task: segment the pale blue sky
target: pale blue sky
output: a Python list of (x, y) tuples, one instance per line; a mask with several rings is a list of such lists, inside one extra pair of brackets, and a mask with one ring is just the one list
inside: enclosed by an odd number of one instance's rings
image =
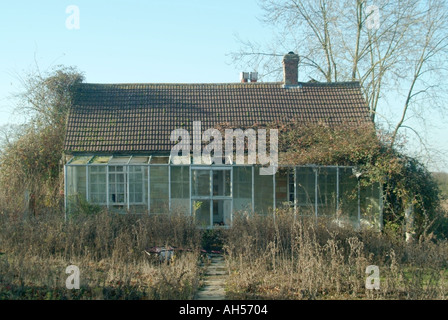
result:
[[(143, 82), (239, 82), (239, 72), (253, 70), (239, 70), (232, 64), (228, 54), (240, 48), (234, 34), (253, 41), (264, 41), (272, 32), (257, 20), (261, 12), (256, 0), (229, 0), (223, 1), (199, 0), (137, 0), (125, 1), (111, 0), (31, 1), (17, 0), (3, 3), (0, 12), (0, 39), (1, 43), (0, 58), (0, 126), (9, 123), (18, 123), (24, 120), (22, 115), (13, 113), (13, 102), (8, 97), (21, 88), (17, 76), (33, 68), (36, 61), (42, 71), (57, 65), (75, 66), (85, 73), (86, 82), (108, 83)], [(446, 120), (437, 113), (433, 113), (432, 118), (427, 118), (428, 142), (432, 147), (441, 151), (448, 150), (448, 130), (445, 125)], [(80, 8), (80, 30), (70, 30), (66, 28), (66, 9), (71, 4)], [(389, 119), (397, 116), (400, 110), (384, 109), (384, 113)], [(448, 172), (448, 165), (438, 162), (439, 166), (431, 166), (433, 170), (443, 169)]]

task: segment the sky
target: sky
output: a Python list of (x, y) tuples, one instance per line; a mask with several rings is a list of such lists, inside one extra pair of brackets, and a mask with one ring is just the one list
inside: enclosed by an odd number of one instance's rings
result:
[[(241, 70), (231, 63), (230, 53), (238, 51), (240, 46), (235, 36), (253, 41), (263, 41), (272, 35), (271, 30), (260, 22), (262, 12), (256, 0), (230, 0), (222, 1), (200, 0), (131, 0), (127, 1), (111, 0), (73, 0), (69, 1), (57, 0), (26, 1), (18, 0), (2, 3), (0, 14), (0, 126), (10, 123), (21, 123), (25, 121), (24, 115), (15, 111), (12, 95), (21, 90), (20, 77), (38, 66), (41, 71), (49, 70), (57, 65), (74, 66), (85, 74), (85, 82), (96, 83), (208, 83), (239, 82), (239, 72), (252, 70)], [(448, 171), (448, 165), (439, 153), (448, 151), (448, 131), (445, 118), (435, 111), (427, 120), (426, 133), (428, 143), (435, 151), (438, 161), (429, 167), (434, 171)], [(68, 28), (74, 23), (72, 11), (66, 11), (69, 6), (76, 6), (79, 10), (79, 28)], [(399, 110), (387, 107), (383, 113), (389, 120), (399, 116)], [(408, 129), (410, 143), (417, 138)], [(406, 124), (413, 126), (412, 119)]]
[[(85, 1), (81, 0), (63, 1), (18, 1), (3, 2), (0, 12), (0, 31), (2, 47), (0, 51), (0, 125), (12, 121), (20, 121), (16, 114), (12, 113), (10, 95), (20, 89), (20, 82), (18, 78), (37, 65), (42, 71), (58, 65), (75, 66), (85, 74), (85, 81), (95, 83), (162, 82), (239, 82), (239, 71), (231, 63), (228, 53), (238, 50), (238, 44), (235, 38), (236, 33), (252, 38), (261, 38), (263, 28), (256, 17), (261, 13), (256, 1), (245, 1), (227, 0), (223, 2), (195, 0), (185, 1), (172, 0), (168, 1), (157, 0), (143, 1)], [(67, 29), (66, 22), (72, 12), (66, 13), (66, 8), (75, 4), (79, 9), (79, 29)]]

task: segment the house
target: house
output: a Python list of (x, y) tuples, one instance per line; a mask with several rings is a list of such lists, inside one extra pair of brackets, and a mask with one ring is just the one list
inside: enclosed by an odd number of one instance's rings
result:
[[(305, 122), (322, 121), (337, 125), (349, 121), (370, 122), (369, 112), (358, 82), (332, 83), (298, 82), (298, 56), (291, 52), (283, 57), (284, 82), (274, 83), (257, 82), (257, 73), (241, 73), (241, 83), (184, 84), (145, 83), (137, 84), (79, 84), (74, 91), (74, 98), (67, 122), (65, 142), (65, 194), (66, 212), (72, 211), (77, 201), (81, 198), (119, 212), (147, 214), (162, 214), (177, 210), (194, 217), (202, 226), (230, 225), (234, 213), (238, 211), (271, 214), (275, 209), (285, 205), (290, 206), (295, 214), (332, 217), (339, 222), (343, 221), (359, 226), (362, 221), (377, 225), (381, 219), (381, 191), (379, 186), (367, 191), (359, 189), (359, 182), (352, 167), (312, 164), (300, 166), (280, 164), (281, 170), (273, 174), (260, 174), (260, 165), (238, 163), (231, 157), (218, 164), (188, 155), (182, 164), (174, 163), (171, 152), (177, 141), (170, 140), (173, 130), (180, 128), (192, 133), (194, 123), (200, 123), (202, 130), (215, 127), (222, 123), (235, 123), (246, 129), (255, 123), (269, 123), (299, 118)], [(355, 191), (355, 198), (348, 196)]]

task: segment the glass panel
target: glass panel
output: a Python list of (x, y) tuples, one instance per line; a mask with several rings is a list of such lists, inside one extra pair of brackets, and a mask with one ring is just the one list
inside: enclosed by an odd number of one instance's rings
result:
[(150, 162), (152, 164), (168, 164), (169, 162), (169, 157), (167, 156), (152, 156)]
[(129, 163), (132, 164), (147, 164), (149, 160), (149, 157), (147, 156), (133, 156), (130, 161)]
[(67, 176), (66, 180), (67, 184), (67, 196), (80, 196), (86, 198), (86, 166), (67, 166)]
[(382, 208), (381, 207), (381, 188), (380, 184), (376, 183), (372, 185), (367, 187), (362, 187), (360, 192), (361, 198), (360, 197), (361, 213), (361, 219), (360, 223), (362, 228), (370, 228), (380, 230), (382, 226), (381, 215)]
[(231, 196), (231, 171), (229, 170), (213, 170), (213, 196)]
[(210, 170), (207, 170), (195, 169), (193, 170), (192, 171), (192, 189), (193, 187), (192, 194), (194, 196), (210, 196)]
[(171, 210), (179, 210), (184, 213), (189, 214), (190, 197), (190, 193), (189, 186), (190, 188), (189, 171), (189, 166), (171, 166)]
[(196, 201), (192, 201), (192, 212), (198, 224), (204, 227), (209, 226), (211, 225), (210, 220), (210, 200), (194, 200)]
[(302, 215), (315, 215), (315, 172), (313, 168), (307, 167), (297, 167), (296, 172), (296, 204), (298, 209), (298, 213)]
[(292, 169), (288, 174), (288, 200), (292, 205), (294, 204), (295, 192), (294, 173), (294, 172)]
[[(289, 202), (288, 193), (288, 176), (289, 170), (284, 168), (279, 168), (275, 176), (275, 184), (276, 188), (275, 193), (276, 207), (279, 208), (285, 207), (289, 207), (293, 206), (293, 202)], [(292, 186), (294, 187), (294, 183)]]
[[(171, 163), (174, 164), (178, 165), (181, 164), (190, 164), (191, 162), (191, 156), (185, 156), (177, 155), (177, 158), (171, 158)], [(179, 162), (175, 163), (175, 159)]]
[(109, 164), (127, 164), (129, 162), (130, 158), (130, 156), (125, 156), (127, 157), (112, 157), (114, 158), (110, 159)]
[(66, 183), (67, 193), (66, 197), (67, 201), (67, 209), (70, 213), (75, 211), (76, 207), (80, 200), (86, 199), (86, 166), (72, 166), (68, 165), (66, 168)]
[(250, 166), (233, 167), (233, 188), (234, 210), (237, 211), (246, 211), (244, 210), (252, 211), (252, 167)]
[(254, 167), (254, 192), (255, 212), (258, 214), (268, 214), (271, 209), (272, 211), (273, 205), (273, 175), (259, 175), (260, 167)]
[(356, 176), (353, 173), (352, 168), (340, 168), (339, 175), (340, 182), (339, 183), (339, 210), (337, 220), (342, 224), (349, 224), (355, 227), (358, 223), (358, 185)]
[(71, 162), (69, 163), (75, 165), (83, 164), (87, 164), (91, 157), (92, 156), (75, 156)]
[(169, 166), (150, 166), (150, 213), (167, 213), (169, 209)]
[(211, 165), (212, 163), (212, 157), (209, 155), (205, 155), (197, 158), (193, 157), (193, 164), (195, 164), (202, 165), (200, 164), (207, 165)]
[(327, 168), (323, 167), (319, 169), (318, 178), (318, 215), (327, 216), (334, 216), (336, 213), (336, 204), (337, 182), (337, 168)]
[(124, 205), (126, 201), (125, 195), (126, 185), (125, 183), (126, 179), (125, 171), (123, 166), (109, 166), (109, 201), (111, 205)]
[(110, 157), (108, 156), (96, 156), (92, 159), (91, 164), (107, 164), (109, 161)]
[(213, 200), (213, 225), (219, 225), (221, 226), (226, 225), (230, 225), (231, 221), (231, 210), (232, 201), (230, 200)]
[(145, 189), (145, 178), (144, 171), (145, 167), (137, 166), (129, 166), (129, 200), (130, 204), (143, 204), (147, 193)]

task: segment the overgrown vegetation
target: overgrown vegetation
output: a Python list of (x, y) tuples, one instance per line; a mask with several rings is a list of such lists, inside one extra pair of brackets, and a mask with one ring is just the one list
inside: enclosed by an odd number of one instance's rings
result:
[[(329, 221), (297, 218), (288, 211), (278, 210), (275, 219), (271, 216), (235, 217), (233, 227), (226, 234), (227, 265), (230, 275), (227, 285), (228, 298), (233, 299), (446, 299), (448, 291), (448, 243), (444, 241), (436, 242), (425, 240), (410, 244), (393, 234), (383, 234), (369, 230), (359, 231), (332, 226)], [(379, 266), (380, 290), (366, 290), (366, 268), (370, 265)]]
[[(66, 222), (58, 215), (49, 214), (25, 220), (2, 213), (0, 217), (0, 299), (192, 299), (201, 285), (200, 248), (211, 250), (223, 250), (229, 274), (226, 285), (227, 298), (232, 299), (446, 299), (448, 291), (448, 241), (422, 240), (410, 243), (392, 233), (382, 233), (370, 230), (357, 231), (338, 227), (323, 219), (318, 221), (297, 216), (287, 210), (277, 210), (276, 215), (260, 216), (235, 215), (232, 228), (202, 232), (190, 217), (183, 215), (120, 215), (104, 211), (94, 215), (77, 215)], [(65, 270), (70, 264), (80, 267), (80, 290), (69, 290), (65, 287), (67, 276)], [(380, 290), (366, 290), (366, 267), (370, 265), (377, 265), (380, 271)], [(150, 256), (144, 251), (155, 246), (174, 246), (175, 258), (168, 263), (157, 256)]]
[[(417, 238), (421, 236), (445, 238), (447, 234), (446, 226), (448, 221), (441, 207), (439, 186), (433, 176), (428, 170), (418, 159), (407, 156), (397, 139), (392, 147), (390, 141), (390, 135), (379, 128), (375, 128), (372, 122), (349, 122), (337, 125), (330, 125), (323, 123), (304, 123), (297, 119), (287, 122), (266, 124), (256, 124), (250, 128), (258, 129), (263, 128), (279, 130), (278, 152), (280, 164), (307, 165), (311, 164), (322, 165), (342, 165), (355, 166), (361, 175), (360, 182), (364, 188), (378, 183), (383, 186), (384, 206), (383, 217), (385, 227), (398, 233), (403, 234), (407, 232), (412, 234)], [(239, 126), (228, 123), (224, 123), (219, 127), (220, 131), (230, 128), (234, 129)], [(412, 208), (412, 221), (406, 219), (405, 213), (408, 208)]]
[(0, 194), (1, 208), (10, 212), (22, 212), (27, 211), (31, 214), (42, 214), (52, 211), (60, 212), (63, 204), (63, 165), (62, 160), (66, 118), (72, 98), (72, 86), (83, 81), (83, 75), (74, 68), (59, 66), (47, 73), (42, 73), (38, 70), (27, 75), (22, 81), (23, 91), (16, 97), (18, 101), (17, 112), (21, 112), (29, 117), (28, 123), (20, 127), (20, 132), (15, 134), (15, 139), (3, 146), (0, 159)]
[(440, 195), (442, 199), (447, 200), (448, 198), (448, 173), (444, 172), (434, 172), (433, 175), (436, 181), (439, 186), (440, 191)]
[[(137, 215), (120, 215), (103, 211), (95, 215), (79, 215), (66, 222), (60, 214), (50, 214), (31, 218), (27, 220), (19, 219), (13, 215), (0, 214), (0, 299), (164, 299), (191, 299), (195, 293), (200, 282), (200, 270), (198, 264), (201, 233), (190, 218), (183, 215), (161, 215), (157, 216)], [(69, 275), (64, 272), (69, 265), (77, 265), (80, 270), (80, 290), (67, 290), (65, 281)], [(174, 262), (161, 261), (157, 255), (150, 256), (145, 252), (154, 247), (171, 246), (175, 248)]]

